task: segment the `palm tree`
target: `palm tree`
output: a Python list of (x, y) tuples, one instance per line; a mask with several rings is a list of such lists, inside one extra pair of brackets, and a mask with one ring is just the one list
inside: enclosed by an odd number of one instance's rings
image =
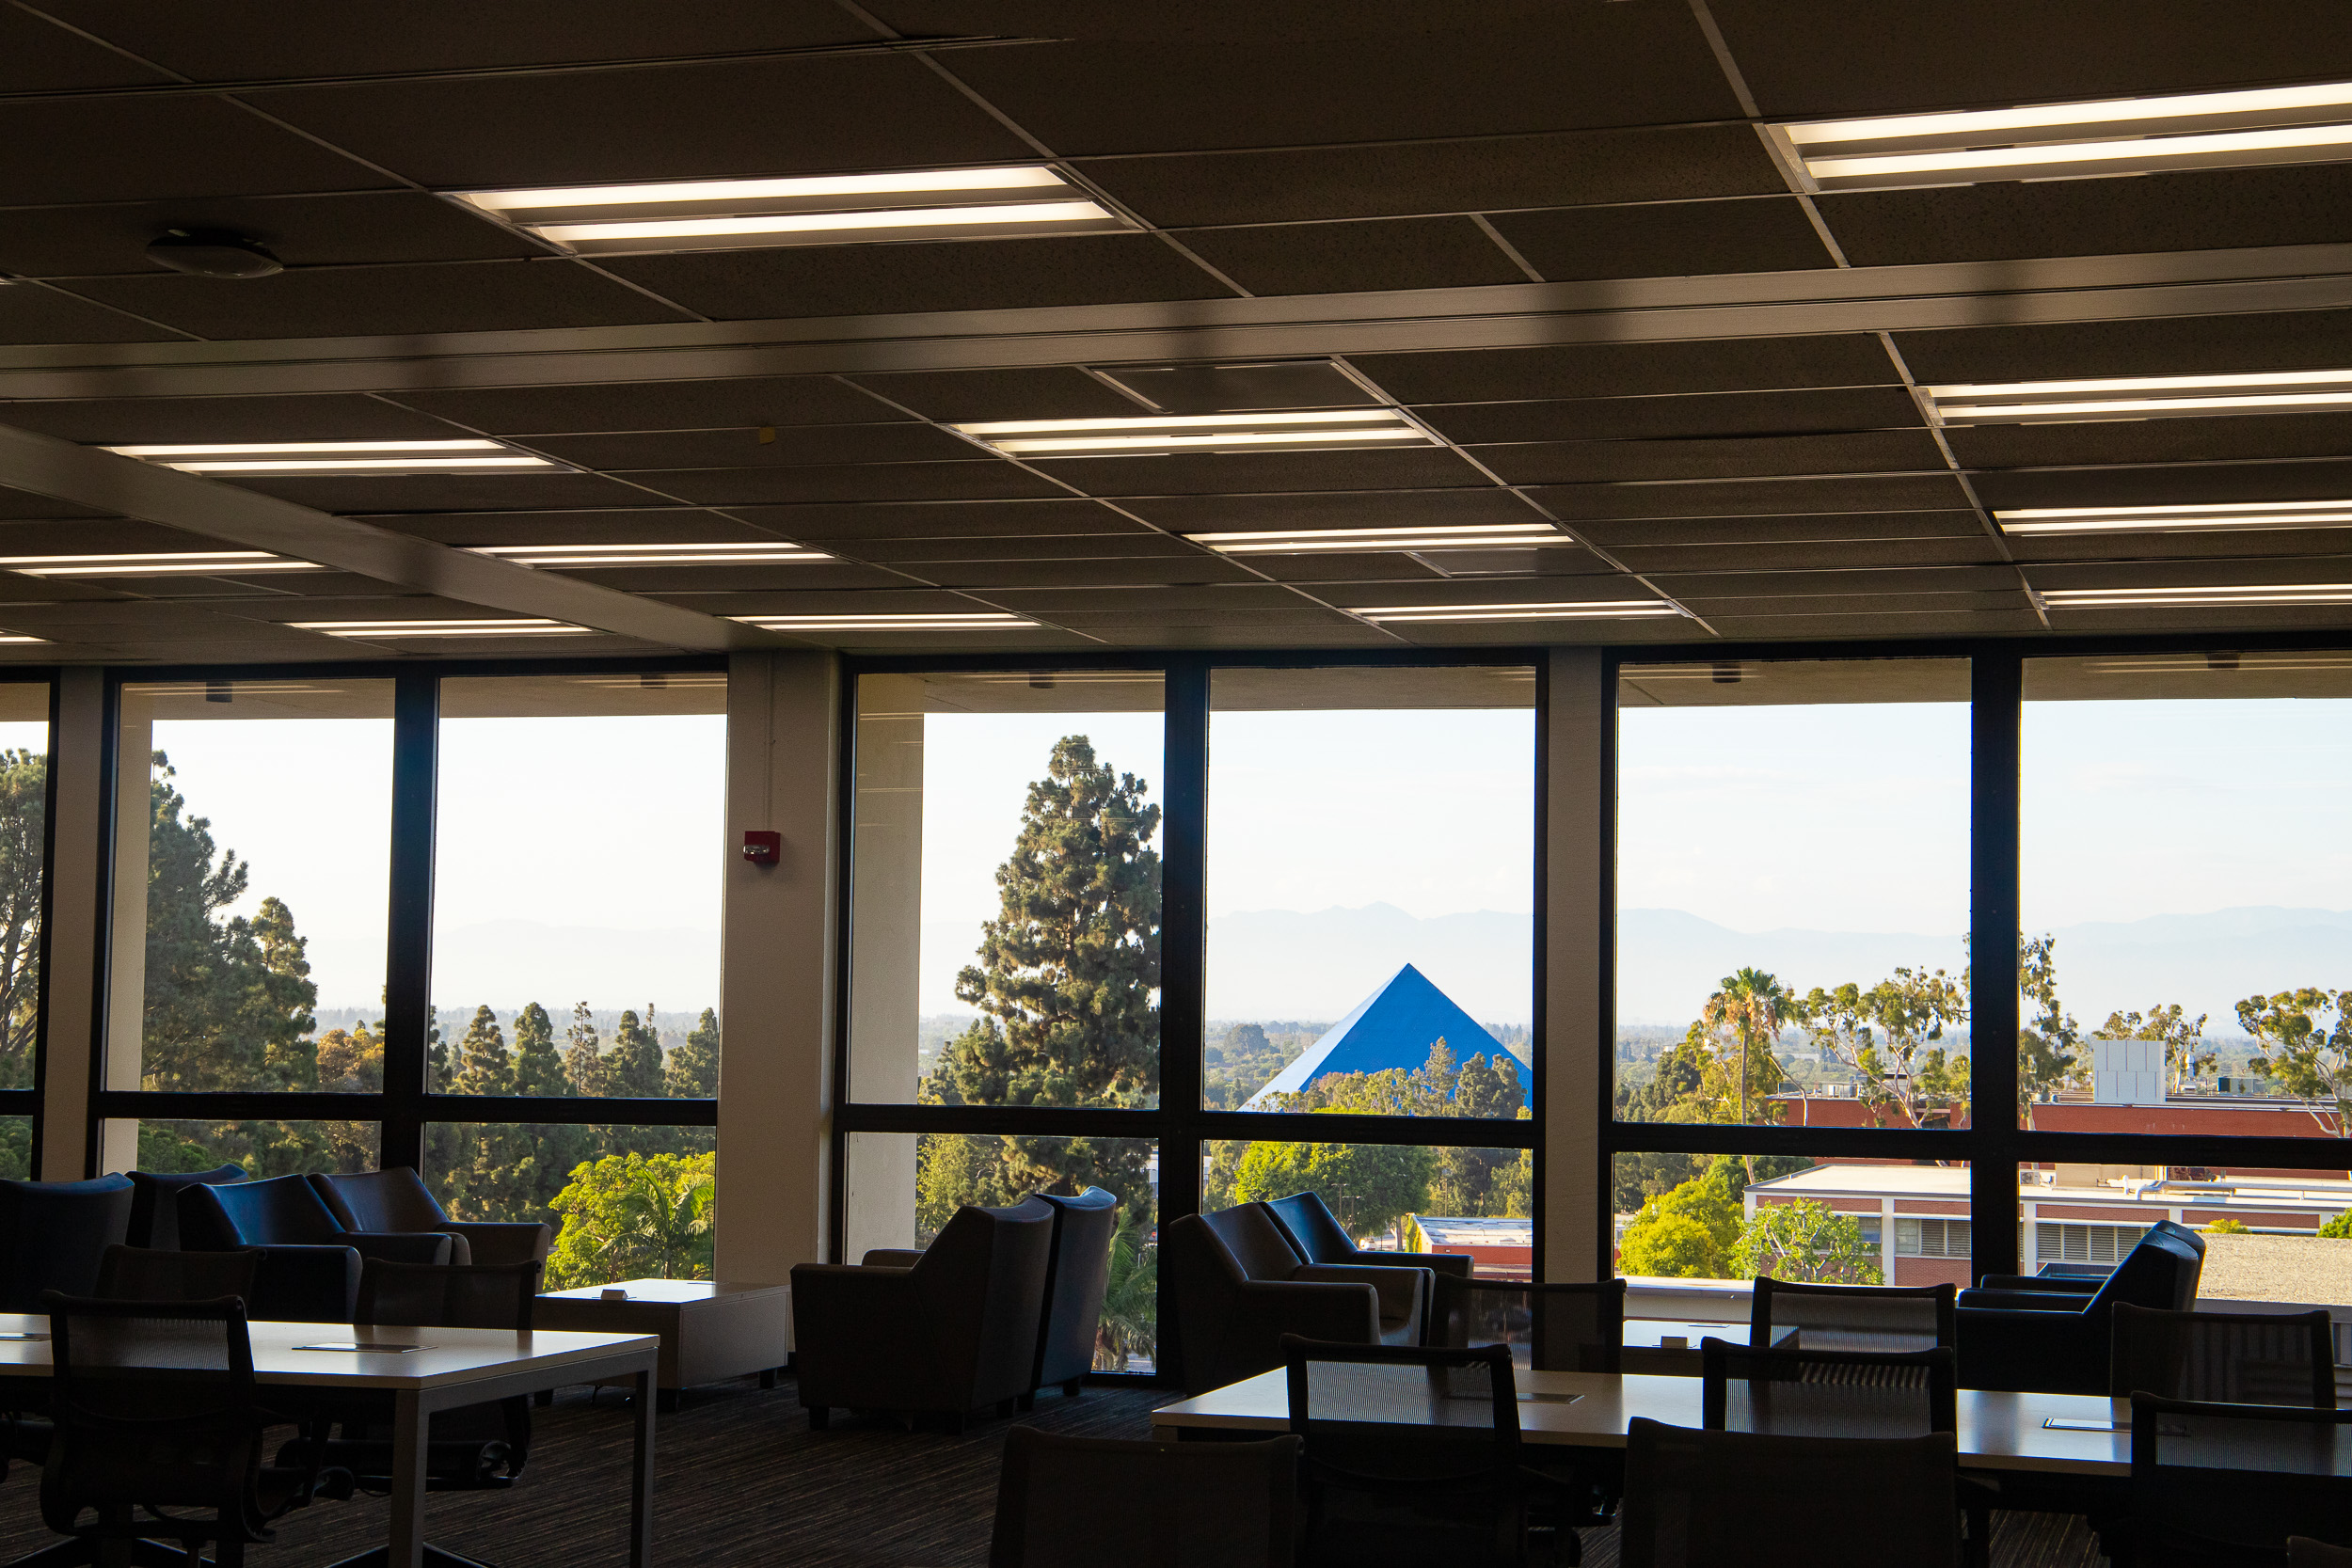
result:
[(1125, 1370), (1132, 1354), (1142, 1353), (1156, 1355), (1156, 1247), (1144, 1243), (1133, 1216), (1122, 1217), (1111, 1243), (1108, 1273), (1097, 1336), (1096, 1364), (1099, 1370)]
[(1721, 989), (1707, 1001), (1701, 1018), (1709, 1028), (1731, 1027), (1740, 1040), (1740, 1124), (1749, 1123), (1750, 1065), (1751, 1048), (1758, 1038), (1768, 1043), (1776, 1039), (1794, 1001), (1774, 975), (1746, 966), (1720, 981)]

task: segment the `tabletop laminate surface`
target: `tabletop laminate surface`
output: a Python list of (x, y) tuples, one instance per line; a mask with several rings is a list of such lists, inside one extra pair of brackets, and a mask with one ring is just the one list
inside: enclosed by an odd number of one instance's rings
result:
[[(660, 1346), (656, 1336), (568, 1331), (417, 1328), (254, 1321), (247, 1323), (258, 1384), (421, 1390), (523, 1370), (550, 1370), (572, 1363), (601, 1361), (632, 1350), (652, 1354)], [(0, 1314), (0, 1376), (46, 1376), (52, 1365), (48, 1318), (42, 1314)], [(380, 1351), (310, 1350), (304, 1346), (372, 1342), (384, 1344)], [(399, 1344), (423, 1347), (404, 1353), (390, 1348)], [(40, 1338), (4, 1338), (30, 1334)]]
[[(2129, 1407), (2103, 1397), (1963, 1390), (1958, 1395), (1958, 1443), (1963, 1468), (2119, 1475), (2129, 1471)], [(1702, 1425), (1701, 1383), (1697, 1378), (1521, 1370), (1518, 1374), (1522, 1439), (1534, 1444), (1622, 1448), (1628, 1424), (1635, 1417), (1693, 1429)], [(1153, 1428), (1172, 1431), (1187, 1427), (1279, 1432), (1289, 1428), (1286, 1374), (1276, 1370), (1161, 1408), (1152, 1414)], [(2055, 1430), (2042, 1424), (2050, 1419), (2111, 1423), (2122, 1430), (2091, 1432)]]

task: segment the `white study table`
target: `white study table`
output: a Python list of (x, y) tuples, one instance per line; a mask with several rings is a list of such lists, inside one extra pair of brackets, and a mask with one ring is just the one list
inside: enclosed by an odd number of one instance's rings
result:
[[(2130, 1451), (2129, 1403), (2096, 1396), (1962, 1390), (1957, 1394), (1958, 1462), (1963, 1469), (2100, 1477), (2127, 1476)], [(1629, 1421), (1638, 1417), (1692, 1429), (1702, 1426), (1702, 1380), (1685, 1376), (1518, 1370), (1521, 1439), (1529, 1444), (1622, 1449)], [(1168, 1441), (1216, 1431), (1279, 1433), (1290, 1430), (1286, 1373), (1278, 1369), (1157, 1410), (1152, 1415), (1153, 1439)], [(2042, 1425), (2048, 1418), (2112, 1423), (2121, 1430), (2102, 1432), (2054, 1430)]]
[[(651, 1568), (654, 1382), (660, 1341), (654, 1335), (374, 1326), (255, 1321), (247, 1323), (257, 1384), (261, 1388), (297, 1388), (327, 1394), (345, 1389), (392, 1394), (394, 1408), (394, 1469), (389, 1525), (389, 1568), (421, 1568), (426, 1443), (430, 1417), (437, 1412), (598, 1379), (630, 1380), (633, 1391), (634, 1449), (629, 1562), (632, 1568)], [(0, 1338), (0, 1376), (46, 1378), (52, 1373), (48, 1318), (42, 1314), (0, 1314), (0, 1334), (39, 1338)], [(421, 1346), (408, 1352), (300, 1349), (341, 1342)]]

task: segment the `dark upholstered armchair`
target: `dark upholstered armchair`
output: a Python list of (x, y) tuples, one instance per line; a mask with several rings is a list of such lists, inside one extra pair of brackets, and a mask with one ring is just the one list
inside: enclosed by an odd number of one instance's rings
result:
[(962, 1208), (924, 1252), (904, 1266), (801, 1264), (790, 1274), (799, 1395), (814, 1428), (826, 1427), (833, 1407), (939, 1414), (957, 1431), (971, 1411), (994, 1405), (1003, 1414), (1032, 1390), (1056, 1211), (1035, 1196), (1007, 1209)]
[(350, 1323), (356, 1306), (363, 1256), (403, 1262), (447, 1263), (452, 1239), (438, 1232), (389, 1234), (346, 1231), (301, 1175), (259, 1181), (185, 1187), (178, 1196), (180, 1241), (184, 1251), (223, 1251), (258, 1246), (264, 1254), (252, 1305), (254, 1317), (282, 1321)]
[(1988, 1285), (1959, 1293), (1956, 1313), (1959, 1380), (1963, 1386), (1999, 1390), (2106, 1394), (2111, 1358), (2113, 1307), (2119, 1304), (2172, 1311), (2189, 1311), (2196, 1298), (2203, 1251), (2201, 1241), (2171, 1222), (2159, 1222), (2104, 1281), (1988, 1275)]
[(180, 1250), (178, 1195), (191, 1185), (219, 1185), (244, 1182), (247, 1178), (243, 1168), (230, 1163), (208, 1171), (186, 1173), (152, 1173), (137, 1171), (127, 1172), (134, 1193), (127, 1244), (134, 1247), (167, 1251)]
[(105, 1250), (126, 1239), (133, 1194), (132, 1183), (118, 1174), (91, 1180), (62, 1182), (0, 1180), (0, 1312), (40, 1313), (42, 1293), (50, 1290), (85, 1297), (94, 1291)]
[(552, 1227), (537, 1222), (504, 1223), (451, 1221), (413, 1167), (401, 1166), (373, 1172), (311, 1175), (307, 1179), (343, 1228), (357, 1232), (389, 1233), (442, 1232), (453, 1238), (452, 1265), (500, 1266), (547, 1260), (554, 1238)]
[(1184, 1387), (1198, 1393), (1282, 1366), (1281, 1337), (1287, 1334), (1343, 1344), (1417, 1343), (1429, 1275), (1426, 1270), (1311, 1264), (1303, 1259), (1262, 1204), (1248, 1204), (1213, 1213), (1184, 1216), (1170, 1223), (1163, 1231), (1161, 1270), (1166, 1291), (1159, 1349)]
[(1091, 1186), (1078, 1196), (1035, 1195), (1055, 1211), (1037, 1360), (1031, 1382), (1032, 1391), (1058, 1384), (1066, 1395), (1076, 1396), (1085, 1374), (1092, 1369), (1108, 1273), (1110, 1246), (1118, 1224), (1120, 1205), (1117, 1196), (1104, 1189)]
[[(1263, 1205), (1297, 1252), (1311, 1263), (1388, 1267), (1409, 1266), (1430, 1270), (1433, 1277), (1424, 1300), (1424, 1314), (1434, 1308), (1435, 1275), (1471, 1278), (1474, 1260), (1467, 1255), (1429, 1253), (1402, 1254), (1368, 1252), (1359, 1248), (1318, 1194), (1308, 1190)], [(1428, 1341), (1426, 1314), (1418, 1343)]]

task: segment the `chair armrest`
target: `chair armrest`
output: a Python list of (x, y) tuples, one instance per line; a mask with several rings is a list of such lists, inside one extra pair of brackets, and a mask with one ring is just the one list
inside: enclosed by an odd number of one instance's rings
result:
[(1475, 1259), (1467, 1254), (1424, 1253), (1412, 1255), (1415, 1266), (1428, 1269), (1436, 1275), (1468, 1279), (1473, 1276)]
[(2052, 1294), (2093, 1295), (2105, 1285), (2105, 1276), (1987, 1275), (1979, 1281), (1976, 1288), (1983, 1290), (2036, 1291)]
[(544, 1262), (552, 1247), (553, 1227), (538, 1222), (453, 1222), (439, 1228), (467, 1242), (474, 1265), (501, 1266), (535, 1260)]
[(1251, 1281), (1239, 1286), (1236, 1318), (1276, 1337), (1284, 1332), (1341, 1343), (1376, 1344), (1380, 1342), (1380, 1299), (1378, 1290), (1369, 1281)]
[(2042, 1316), (2079, 1317), (2084, 1312), (2090, 1298), (2067, 1293), (2004, 1290), (1973, 1289), (1959, 1292), (1955, 1303), (1958, 1308), (1981, 1311), (2027, 1312)]
[(922, 1249), (875, 1248), (867, 1251), (864, 1256), (861, 1266), (870, 1268), (908, 1269), (915, 1265), (924, 1256)]
[(1361, 1283), (1371, 1285), (1378, 1294), (1380, 1315), (1384, 1322), (1412, 1321), (1418, 1330), (1422, 1305), (1433, 1289), (1431, 1271), (1414, 1266), (1354, 1264), (1306, 1264), (1294, 1271), (1291, 1280), (1301, 1282)]
[(860, 1406), (888, 1409), (961, 1408), (954, 1402), (939, 1402), (944, 1382), (931, 1332), (911, 1270), (801, 1263), (789, 1272), (794, 1354), (801, 1404), (815, 1408)]
[(340, 1243), (356, 1251), (363, 1258), (373, 1258), (393, 1262), (448, 1265), (453, 1250), (453, 1236), (449, 1232), (437, 1230), (426, 1232), (398, 1232), (385, 1233), (358, 1231), (344, 1232)]
[(1967, 1292), (2028, 1303), (2024, 1309), (1963, 1306), (1956, 1310), (1958, 1381), (1962, 1387), (2035, 1392), (2105, 1394), (2108, 1379), (2108, 1329), (2080, 1310), (2033, 1309), (2030, 1292)]
[(273, 1244), (257, 1249), (261, 1255), (247, 1315), (252, 1319), (350, 1324), (355, 1315), (361, 1266), (360, 1254), (351, 1246), (318, 1244)]

